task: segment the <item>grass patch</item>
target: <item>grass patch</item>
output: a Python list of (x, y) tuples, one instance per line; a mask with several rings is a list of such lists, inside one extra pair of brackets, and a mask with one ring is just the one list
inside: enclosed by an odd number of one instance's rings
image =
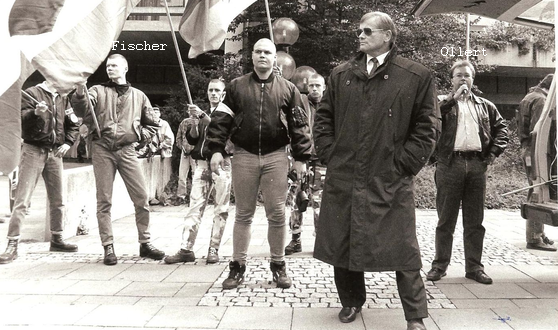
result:
[[(485, 209), (519, 209), (522, 203), (526, 201), (527, 195), (527, 190), (514, 194), (503, 197), (502, 194), (518, 189), (523, 188), (529, 185), (522, 163), (520, 152), (520, 145), (515, 120), (508, 121), (508, 132), (510, 140), (505, 152), (496, 159), (493, 165), (488, 167), (487, 174), (487, 183), (485, 203)], [(415, 178), (415, 204), (417, 208), (424, 209), (436, 209), (436, 189), (434, 181), (435, 165), (426, 165)]]

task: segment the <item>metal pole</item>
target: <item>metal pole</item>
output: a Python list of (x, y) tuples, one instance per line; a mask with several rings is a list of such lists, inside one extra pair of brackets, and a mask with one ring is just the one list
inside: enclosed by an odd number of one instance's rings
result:
[(469, 54), (468, 50), (470, 49), (470, 15), (471, 14), (467, 13), (466, 18), (466, 59), (469, 60)]
[(91, 114), (95, 127), (98, 137), (101, 138), (100, 128), (97, 120), (95, 111), (87, 90), (86, 86), (84, 86), (85, 88), (85, 97), (86, 97), (88, 101), (89, 107)]
[(179, 63), (179, 64), (187, 95), (189, 104), (193, 104), (193, 102), (185, 72), (183, 63), (178, 45), (177, 39), (175, 33), (174, 26), (173, 26), (167, 1), (168, 0), (164, 0), (165, 7), (171, 31), (172, 37), (176, 52)]
[(524, 191), (532, 188), (544, 185), (557, 181), (557, 179), (553, 179), (548, 181), (536, 184), (522, 188), (505, 193), (500, 196), (506, 196)]
[(270, 36), (270, 40), (274, 43), (272, 24), (270, 14), (269, 4), (268, 0), (265, 0), (265, 4), (267, 17), (269, 29)]

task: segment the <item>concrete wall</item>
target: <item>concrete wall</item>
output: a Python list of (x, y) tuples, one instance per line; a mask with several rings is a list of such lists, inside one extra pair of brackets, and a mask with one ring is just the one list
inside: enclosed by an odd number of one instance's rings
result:
[[(64, 237), (68, 237), (75, 236), (80, 221), (83, 221), (88, 229), (90, 235), (98, 235), (96, 213), (96, 190), (92, 164), (80, 167), (64, 169), (64, 199), (66, 207), (65, 220), (65, 228)], [(162, 159), (156, 155), (152, 160), (140, 159), (147, 187), (149, 199), (152, 199), (161, 194), (170, 179), (171, 171), (171, 158)], [(115, 220), (129, 215), (134, 213), (134, 207), (126, 189), (123, 181), (117, 171), (113, 188), (112, 215), (112, 219)], [(50, 225), (48, 203), (47, 207), (45, 221), (45, 241), (50, 240)]]
[(555, 64), (552, 60), (553, 52), (549, 51), (537, 51), (536, 56), (533, 56), (533, 50), (532, 46), (529, 46), (529, 53), (520, 56), (517, 45), (508, 45), (506, 48), (500, 51), (486, 49), (486, 56), (478, 56), (479, 63), (489, 65), (534, 68), (554, 68)]

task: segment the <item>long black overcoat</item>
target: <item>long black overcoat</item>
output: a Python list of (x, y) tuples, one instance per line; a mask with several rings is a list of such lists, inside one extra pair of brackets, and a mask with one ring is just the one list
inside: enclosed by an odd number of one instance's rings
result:
[(417, 63), (398, 56), (394, 46), (385, 61), (371, 78), (366, 71), (366, 55), (362, 53), (350, 61), (335, 68), (329, 78), (327, 88), (316, 115), (314, 126), (315, 146), (319, 157), (327, 166), (327, 171), (316, 238), (314, 257), (332, 265), (355, 271), (419, 270), (422, 264), (416, 233), (413, 178), (426, 163), (434, 149), (440, 121), (440, 115), (436, 100), (434, 79), (428, 69)]

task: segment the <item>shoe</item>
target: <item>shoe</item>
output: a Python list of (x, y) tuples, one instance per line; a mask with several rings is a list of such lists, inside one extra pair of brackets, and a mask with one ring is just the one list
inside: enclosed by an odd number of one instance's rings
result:
[(0, 217), (0, 223), (5, 223), (5, 218), (4, 217)]
[(471, 272), (466, 272), (465, 277), (471, 279), (472, 279), (482, 284), (492, 284), (493, 280), (482, 270), (477, 270), (479, 271)]
[(289, 244), (285, 247), (285, 255), (290, 255), (294, 253), (300, 252), (302, 251), (300, 238), (299, 240), (291, 240)]
[(532, 249), (546, 251), (557, 251), (557, 248), (554, 246), (550, 244), (544, 242), (544, 240), (542, 240), (536, 243), (527, 243), (526, 246), (527, 249)]
[(190, 262), (194, 262), (196, 258), (194, 252), (189, 250), (181, 249), (174, 255), (165, 257), (164, 262), (168, 264), (181, 263)]
[(407, 330), (426, 330), (426, 328), (421, 318), (416, 318), (418, 319), (412, 319), (407, 321)]
[(159, 250), (153, 246), (150, 242), (146, 242), (148, 243), (141, 243), (140, 246), (140, 257), (153, 259), (156, 260), (160, 260), (164, 258), (165, 257), (165, 253), (163, 251)]
[(432, 268), (427, 274), (427, 280), (433, 281), (437, 281), (439, 280), (447, 274), (446, 272), (441, 270), (441, 269), (436, 268)]
[(61, 234), (52, 234), (50, 245), (50, 251), (57, 252), (77, 252), (78, 250), (78, 246), (74, 244), (70, 244), (65, 242)]
[(552, 245), (554, 244), (554, 241), (551, 240), (543, 234), (542, 234), (541, 238), (543, 242), (547, 244)]
[(117, 258), (115, 254), (113, 244), (109, 244), (109, 245), (104, 246), (105, 253), (104, 255), (104, 259), (103, 263), (106, 265), (116, 265), (117, 263)]
[(246, 265), (240, 265), (238, 261), (231, 261), (229, 264), (229, 269), (230, 271), (227, 279), (222, 282), (223, 289), (233, 289), (238, 287), (244, 280), (244, 276), (246, 269)]
[(277, 283), (277, 287), (280, 288), (287, 288), (291, 287), (292, 283), (291, 279), (290, 279), (286, 273), (286, 270), (285, 261), (281, 261), (283, 262), (272, 262), (271, 261), (270, 266), (273, 276), (273, 281)]
[(17, 259), (18, 255), (17, 249), (18, 245), (18, 240), (9, 239), (8, 242), (7, 247), (4, 253), (0, 255), (0, 264), (7, 264), (11, 262), (16, 259)]
[(339, 319), (342, 323), (348, 323), (352, 322), (356, 319), (356, 315), (361, 312), (361, 307), (343, 307), (339, 313), (338, 315)]
[(219, 261), (219, 259), (218, 250), (214, 248), (210, 247), (208, 251), (207, 259), (206, 262), (207, 264), (211, 264), (218, 263)]

